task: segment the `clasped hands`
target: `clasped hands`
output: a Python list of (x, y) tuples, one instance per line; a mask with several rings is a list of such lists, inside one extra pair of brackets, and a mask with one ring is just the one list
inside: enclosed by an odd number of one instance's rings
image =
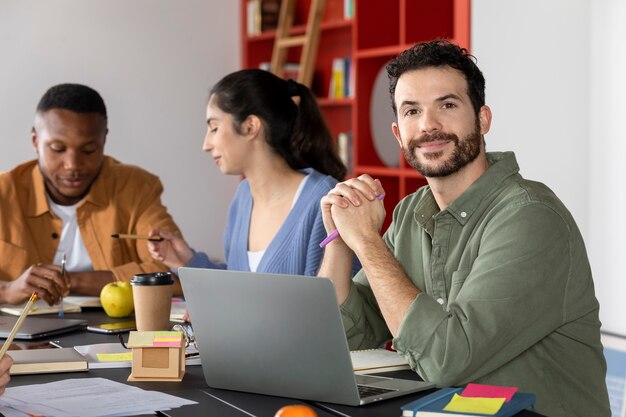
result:
[(337, 184), (321, 201), (321, 206), (324, 224), (328, 234), (338, 229), (341, 237), (334, 242), (342, 241), (351, 249), (358, 254), (361, 246), (365, 245), (372, 239), (379, 239), (380, 233), (386, 215), (383, 201), (376, 197), (386, 194), (379, 180), (365, 174)]

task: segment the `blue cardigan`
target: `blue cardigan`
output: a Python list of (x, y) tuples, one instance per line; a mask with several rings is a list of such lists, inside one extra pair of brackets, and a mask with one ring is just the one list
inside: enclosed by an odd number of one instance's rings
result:
[[(309, 176), (296, 203), (292, 208), (286, 219), (268, 246), (257, 268), (258, 272), (314, 276), (318, 271), (324, 250), (318, 244), (325, 238), (326, 234), (321, 215), (320, 200), (338, 183), (333, 177), (324, 175), (313, 169), (308, 168), (301, 171)], [(250, 221), (253, 203), (248, 180), (243, 180), (239, 185), (235, 196), (230, 205), (224, 239), (226, 264), (211, 262), (205, 253), (196, 252), (187, 267), (208, 268), (250, 271), (247, 252)]]

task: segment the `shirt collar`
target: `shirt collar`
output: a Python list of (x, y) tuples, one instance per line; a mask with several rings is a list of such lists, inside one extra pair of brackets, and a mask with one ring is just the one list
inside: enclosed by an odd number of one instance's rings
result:
[[(501, 183), (511, 176), (518, 174), (519, 168), (515, 156), (513, 152), (491, 152), (486, 154), (489, 165), (488, 169), (462, 194), (447, 207), (445, 211), (449, 212), (461, 225), (465, 225), (489, 193)], [(415, 209), (415, 221), (430, 233), (434, 230), (434, 217), (440, 210), (429, 187), (423, 198), (420, 200)]]

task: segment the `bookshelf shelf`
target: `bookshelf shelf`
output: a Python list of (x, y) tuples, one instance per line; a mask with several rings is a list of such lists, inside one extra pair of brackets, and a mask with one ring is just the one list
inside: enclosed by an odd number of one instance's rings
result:
[[(405, 162), (389, 128), (389, 138), (385, 137), (381, 142), (387, 141), (397, 148), (398, 166), (387, 166), (378, 154), (372, 126), (377, 115), (372, 113), (373, 90), (377, 79), (388, 61), (399, 53), (418, 42), (439, 38), (449, 39), (468, 49), (470, 45), (470, 0), (391, 0), (384, 2), (377, 0), (353, 0), (353, 17), (344, 17), (344, 0), (326, 0), (326, 8), (321, 25), (320, 41), (316, 61), (312, 88), (331, 131), (335, 137), (348, 131), (351, 135), (351, 177), (367, 173), (380, 179), (387, 192), (384, 202), (388, 213), (385, 229), (391, 219), (391, 212), (399, 200), (426, 183), (425, 179)], [(246, 32), (246, 26), (242, 24), (242, 67), (258, 67), (261, 62), (270, 62), (275, 31), (271, 30), (250, 37)], [(355, 96), (342, 98), (329, 98), (329, 88), (332, 76), (333, 59), (350, 58), (350, 69)], [(310, 0), (298, 0), (291, 35), (304, 33)], [(297, 62), (300, 51), (296, 48), (288, 54), (288, 62)], [(248, 0), (241, 0), (242, 22), (246, 22), (246, 5)], [(385, 103), (391, 112), (387, 95)]]

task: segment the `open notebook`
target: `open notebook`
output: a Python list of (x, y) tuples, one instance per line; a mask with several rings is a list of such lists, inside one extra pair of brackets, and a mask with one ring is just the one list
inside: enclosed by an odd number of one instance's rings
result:
[[(28, 315), (37, 315), (58, 313), (61, 309), (61, 305), (57, 305), (49, 306), (43, 299), (39, 299), (34, 302)], [(16, 316), (20, 316), (26, 304), (19, 305), (14, 305), (4, 304), (0, 305), (0, 312)], [(70, 313), (81, 312), (81, 306), (67, 302), (63, 302), (62, 307), (64, 313)]]

